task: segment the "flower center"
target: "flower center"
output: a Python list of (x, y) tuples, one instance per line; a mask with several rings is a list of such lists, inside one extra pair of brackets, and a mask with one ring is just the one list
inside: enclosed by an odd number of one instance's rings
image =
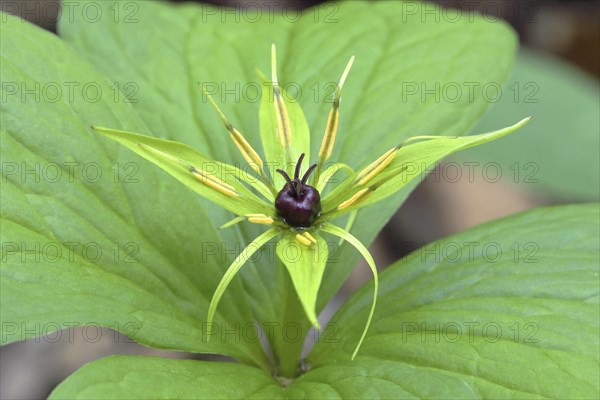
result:
[(275, 207), (280, 217), (289, 225), (296, 228), (306, 228), (311, 226), (318, 217), (321, 211), (320, 195), (318, 189), (305, 183), (317, 164), (312, 164), (301, 179), (299, 177), (301, 166), (304, 157), (303, 153), (298, 160), (295, 169), (294, 179), (291, 179), (289, 175), (284, 171), (280, 169), (276, 170), (286, 179), (286, 183), (275, 199)]

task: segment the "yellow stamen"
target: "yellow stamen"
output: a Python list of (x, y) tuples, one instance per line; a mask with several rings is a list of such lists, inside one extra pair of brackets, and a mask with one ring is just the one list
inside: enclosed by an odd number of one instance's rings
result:
[(339, 107), (335, 104), (330, 112), (326, 127), (325, 132), (319, 153), (319, 157), (322, 162), (327, 160), (331, 155), (335, 141), (338, 126), (339, 116)]
[(235, 197), (239, 195), (232, 186), (213, 176), (208, 175), (204, 174), (195, 168), (190, 166), (190, 171), (196, 179), (208, 186), (218, 191), (223, 194), (231, 197)]
[(372, 179), (391, 163), (395, 157), (399, 149), (406, 144), (415, 140), (436, 139), (454, 139), (458, 137), (430, 136), (416, 136), (406, 140), (400, 144), (389, 150), (368, 166), (361, 171), (360, 171), (355, 180), (355, 185), (363, 185)]
[(234, 128), (225, 116), (211, 96), (208, 93), (202, 84), (201, 88), (219, 117), (229, 132), (232, 140), (244, 158), (255, 171), (260, 174), (263, 167), (263, 162), (261, 158), (258, 154), (240, 132)]
[(231, 197), (235, 197), (239, 195), (234, 187), (213, 176), (208, 175), (203, 173), (194, 167), (190, 165), (181, 159), (150, 146), (146, 145), (142, 143), (138, 143), (138, 146), (143, 149), (156, 155), (178, 164), (185, 168), (192, 173), (195, 178), (206, 185), (220, 192), (221, 193)]
[(249, 222), (259, 224), (272, 225), (274, 221), (273, 218), (270, 217), (264, 214), (246, 214), (246, 218), (247, 217)]
[(277, 124), (277, 132), (279, 136), (281, 145), (285, 147), (288, 154), (292, 136), (288, 115), (285, 104), (282, 98), (277, 78), (276, 53), (275, 45), (273, 43), (272, 48), (272, 58), (271, 62), (272, 72), (273, 97)]
[(304, 237), (309, 240), (312, 244), (316, 244), (317, 242), (317, 241), (309, 232), (305, 232), (301, 235)]
[(235, 129), (230, 132), (230, 136), (236, 146), (246, 161), (253, 170), (259, 174), (260, 174), (263, 167), (263, 162), (258, 154), (251, 146), (241, 134), (240, 132)]
[(347, 208), (361, 201), (365, 200), (368, 196), (370, 192), (370, 188), (364, 188), (360, 190), (349, 199), (341, 203), (337, 208), (338, 210), (342, 210)]
[(298, 242), (308, 247), (310, 247), (313, 243), (312, 241), (303, 235), (299, 234), (297, 234), (295, 238)]
[(330, 111), (323, 139), (319, 153), (319, 159), (321, 166), (331, 155), (335, 141), (339, 119), (339, 102), (343, 85), (354, 61), (354, 56), (352, 56), (347, 65), (337, 86), (335, 95), (331, 111)]
[(375, 161), (361, 171), (357, 176), (355, 180), (356, 185), (362, 185), (368, 182), (378, 174), (386, 167), (390, 164), (395, 157), (398, 151), (399, 147), (394, 147), (385, 153)]

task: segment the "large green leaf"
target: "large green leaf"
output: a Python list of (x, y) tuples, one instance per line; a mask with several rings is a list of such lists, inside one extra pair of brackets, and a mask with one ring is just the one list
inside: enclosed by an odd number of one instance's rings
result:
[(233, 363), (213, 362), (204, 362), (189, 360), (179, 360), (151, 357), (112, 356), (86, 365), (55, 389), (51, 394), (50, 399), (167, 399), (218, 399), (277, 398), (281, 391), (269, 374), (256, 368)]
[[(451, 11), (442, 12), (431, 4), (408, 2), (348, 2), (328, 4), (303, 12), (298, 21), (269, 10), (253, 19), (209, 6), (183, 5), (178, 6), (142, 1), (134, 4), (137, 23), (114, 22), (110, 17), (92, 23), (79, 18), (61, 20), (59, 31), (63, 38), (117, 83), (134, 82), (138, 90), (134, 106), (155, 135), (187, 143), (212, 158), (230, 163), (243, 161), (229, 141), (225, 130), (197, 88), (197, 81), (204, 83), (234, 125), (243, 131), (255, 149), (259, 149), (258, 119), (260, 82), (254, 70), (270, 71), (270, 44), (277, 45), (279, 83), (293, 93), (307, 116), (311, 137), (311, 154), (317, 154), (331, 105), (330, 101), (341, 71), (350, 57), (355, 54), (356, 60), (343, 90), (338, 139), (330, 161), (345, 162), (358, 169), (404, 139), (419, 134), (459, 134), (468, 131), (489, 104), (480, 90), (457, 101), (437, 101), (446, 84), (498, 84), (505, 80), (512, 64), (516, 45), (515, 35), (503, 22), (490, 23), (479, 17), (459, 17)], [(241, 272), (249, 302), (259, 321), (281, 321), (287, 302), (274, 300), (286, 297), (285, 270), (280, 266), (266, 266), (250, 265)], [(414, 183), (376, 207), (360, 210), (352, 233), (363, 241), (369, 243), (406, 197)], [(336, 291), (357, 261), (357, 253), (344, 244), (334, 251), (326, 269), (318, 304), (319, 310)], [(258, 236), (261, 228), (240, 225), (223, 235), (229, 247)], [(215, 223), (221, 223), (229, 216), (220, 209), (207, 204), (205, 208)], [(110, 3), (102, 4), (107, 15), (111, 15)], [(498, 128), (515, 121), (506, 120)]]
[[(491, 94), (490, 101), (496, 101), (474, 131), (496, 129), (499, 123), (526, 115), (533, 115), (535, 120), (520, 133), (490, 147), (470, 150), (452, 157), (456, 161), (466, 161), (480, 164), (473, 167), (475, 172), (487, 179), (495, 180), (501, 177), (505, 182), (519, 184), (525, 189), (552, 194), (563, 199), (596, 200), (600, 197), (600, 134), (600, 103), (598, 80), (551, 56), (524, 50), (519, 54), (513, 76), (498, 97)], [(501, 176), (496, 176), (497, 171), (501, 171)]]
[(146, 358), (113, 357), (89, 364), (74, 374), (54, 392), (54, 398), (87, 398), (120, 397), (186, 398), (193, 389), (193, 397), (240, 397), (304, 399), (321, 398), (453, 398), (598, 398), (599, 388), (599, 241), (599, 206), (595, 204), (539, 209), (489, 223), (427, 246), (387, 269), (382, 275), (380, 304), (368, 335), (355, 361), (349, 360), (372, 300), (372, 285), (365, 285), (337, 314), (326, 333), (319, 340), (306, 366), (308, 371), (284, 388), (277, 387), (275, 381), (257, 368), (228, 364)]
[[(115, 328), (150, 346), (189, 351), (227, 354), (249, 362), (266, 363), (259, 343), (216, 340), (206, 343), (202, 331), (211, 293), (223, 274), (228, 258), (220, 244), (221, 240), (202, 209), (195, 194), (156, 168), (115, 143), (111, 143), (89, 129), (92, 123), (142, 132), (149, 130), (111, 83), (55, 36), (7, 15), (2, 15), (0, 42), (2, 69), (1, 138), (2, 177), (1, 206), (2, 241), (1, 292), (2, 344), (76, 325), (92, 324)], [(231, 295), (221, 309), (227, 322), (242, 323), (252, 319), (246, 303)], [(231, 292), (242, 290), (241, 285), (235, 285)]]
[[(313, 385), (312, 397), (323, 397), (338, 390), (341, 397), (366, 395), (387, 397), (396, 389), (399, 397), (494, 398), (599, 398), (600, 346), (599, 270), (600, 266), (599, 205), (592, 204), (538, 209), (482, 225), (460, 234), (426, 246), (386, 270), (381, 276), (380, 297), (371, 328), (355, 361), (348, 362), (372, 301), (372, 284), (366, 285), (345, 304), (332, 321), (339, 330), (335, 336), (318, 342), (308, 363), (312, 370), (298, 379), (294, 386), (307, 390)], [(327, 391), (317, 392), (314, 382), (319, 382)]]

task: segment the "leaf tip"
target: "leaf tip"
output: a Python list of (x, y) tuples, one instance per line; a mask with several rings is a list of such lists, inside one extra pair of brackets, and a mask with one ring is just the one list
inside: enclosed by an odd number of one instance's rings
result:
[(530, 122), (533, 117), (532, 115), (531, 115), (524, 118), (513, 125), (507, 128), (512, 130), (512, 132), (517, 131), (515, 130), (519, 129), (525, 125)]
[(107, 133), (105, 128), (98, 126), (94, 125), (90, 125), (90, 129), (96, 132), (103, 134)]
[(353, 55), (352, 55), (347, 64), (345, 68), (338, 84), (338, 97), (340, 92), (350, 71), (355, 60), (355, 56)]
[(277, 66), (276, 59), (277, 61), (276, 51), (276, 47), (274, 43), (272, 43), (271, 48), (271, 71), (272, 79), (271, 77), (274, 86), (277, 85), (278, 80), (277, 79)]

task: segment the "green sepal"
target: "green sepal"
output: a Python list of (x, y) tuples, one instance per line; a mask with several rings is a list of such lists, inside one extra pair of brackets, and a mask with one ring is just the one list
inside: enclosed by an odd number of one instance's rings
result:
[(375, 262), (367, 248), (355, 237), (343, 229), (331, 224), (325, 224), (321, 229), (325, 232), (329, 233), (347, 241), (356, 248), (367, 262), (373, 274), (374, 282), (374, 289), (372, 305), (369, 313), (365, 327), (350, 360), (354, 360), (365, 338), (373, 317), (376, 305), (379, 285), (378, 274)]
[(275, 169), (284, 169), (291, 177), (293, 175), (295, 164), (301, 154), (305, 153), (305, 169), (310, 163), (310, 130), (305, 115), (298, 101), (285, 89), (285, 85), (280, 82), (281, 95), (286, 107), (292, 134), (289, 161), (287, 158), (285, 149), (281, 144), (277, 131), (277, 126), (273, 95), (273, 84), (262, 76), (262, 93), (259, 111), (259, 118), (260, 134), (267, 165), (276, 189), (281, 189), (285, 183), (285, 179), (280, 174), (275, 173)]
[(279, 258), (285, 266), (290, 276), (298, 296), (306, 314), (310, 322), (315, 328), (319, 329), (318, 317), (315, 310), (316, 306), (317, 297), (328, 258), (329, 251), (327, 242), (317, 234), (312, 234), (316, 242), (309, 246), (301, 243), (296, 240), (296, 231), (291, 231), (282, 237), (276, 246), (276, 252)]
[[(244, 215), (254, 213), (273, 214), (273, 208), (248, 189), (242, 181), (253, 187), (259, 192), (268, 191), (258, 178), (232, 165), (210, 159), (189, 146), (178, 142), (155, 138), (141, 134), (100, 127), (93, 127), (94, 130), (119, 143), (158, 166), (185, 185), (205, 198), (238, 215)], [(211, 175), (231, 186), (240, 195), (230, 196), (208, 186), (197, 180), (187, 167), (193, 167), (201, 171), (205, 171)]]
[[(448, 137), (442, 136), (407, 145), (401, 147), (392, 162), (371, 180), (361, 185), (355, 184), (356, 177), (360, 174), (360, 170), (344, 181), (322, 199), (324, 214), (328, 219), (337, 217), (346, 213), (374, 203), (392, 195), (401, 189), (416, 177), (424, 177), (428, 169), (445, 157), (460, 150), (472, 147), (492, 141), (514, 132), (530, 121), (531, 117), (528, 117), (511, 126), (498, 130), (482, 134), (463, 137)], [(365, 188), (370, 188), (370, 192), (364, 196), (362, 201), (357, 201), (352, 205), (341, 210), (337, 209), (340, 204), (352, 198), (356, 193)]]

